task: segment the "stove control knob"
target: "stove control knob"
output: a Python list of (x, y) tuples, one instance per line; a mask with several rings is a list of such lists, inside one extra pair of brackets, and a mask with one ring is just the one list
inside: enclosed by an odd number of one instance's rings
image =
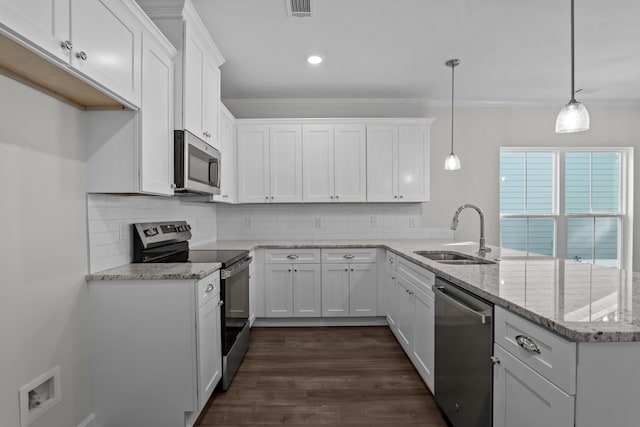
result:
[(156, 228), (151, 228), (144, 230), (144, 232), (145, 236), (150, 237), (154, 236), (158, 234), (158, 229)]
[(186, 228), (187, 230), (191, 230), (191, 226), (188, 224), (186, 224)]

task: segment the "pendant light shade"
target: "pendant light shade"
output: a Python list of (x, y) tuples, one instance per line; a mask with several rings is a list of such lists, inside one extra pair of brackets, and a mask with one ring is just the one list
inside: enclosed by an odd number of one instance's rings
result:
[(556, 133), (569, 133), (585, 131), (589, 129), (590, 124), (590, 120), (588, 112), (585, 106), (575, 100), (575, 76), (574, 43), (574, 0), (571, 0), (571, 98), (568, 104), (566, 104), (557, 116), (556, 125)]
[(460, 59), (451, 59), (446, 62), (446, 66), (450, 67), (452, 72), (452, 76), (451, 107), (451, 151), (445, 160), (445, 170), (456, 170), (460, 169), (461, 165), (460, 160), (454, 152), (453, 146), (454, 140), (454, 68), (460, 64)]

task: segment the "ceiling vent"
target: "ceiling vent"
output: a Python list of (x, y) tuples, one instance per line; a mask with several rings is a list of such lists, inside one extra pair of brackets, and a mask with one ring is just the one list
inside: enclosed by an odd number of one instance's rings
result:
[(311, 17), (311, 0), (285, 0), (287, 7), (288, 16), (295, 18), (306, 18)]

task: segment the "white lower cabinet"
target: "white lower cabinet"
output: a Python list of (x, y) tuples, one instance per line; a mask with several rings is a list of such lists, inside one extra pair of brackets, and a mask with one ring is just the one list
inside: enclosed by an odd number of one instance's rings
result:
[(266, 317), (320, 317), (321, 309), (321, 277), (319, 264), (265, 264)]
[(148, 426), (161, 427), (192, 426), (220, 379), (222, 370), (220, 323), (220, 272), (216, 272), (200, 280), (97, 280), (88, 282), (91, 329), (93, 412), (96, 418), (96, 425), (107, 427), (132, 426)]
[(388, 273), (391, 286), (395, 288), (395, 325), (392, 329), (401, 345), (411, 360), (417, 370), (430, 389), (434, 392), (435, 316), (434, 294), (431, 287), (436, 279), (434, 274), (408, 261), (398, 257), (397, 275), (392, 268)]
[(377, 295), (376, 291), (377, 279), (376, 263), (352, 264), (348, 263), (322, 264), (322, 316), (327, 317), (340, 317), (375, 316), (377, 311)]
[(574, 396), (567, 394), (530, 368), (500, 346), (496, 344), (494, 348), (494, 355), (501, 361), (494, 366), (493, 419), (493, 427), (539, 427), (543, 426), (564, 427), (574, 427)]

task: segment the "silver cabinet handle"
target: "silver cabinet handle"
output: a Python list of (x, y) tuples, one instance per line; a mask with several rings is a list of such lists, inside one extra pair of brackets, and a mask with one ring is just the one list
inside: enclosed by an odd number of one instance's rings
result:
[(69, 51), (73, 49), (73, 45), (72, 44), (69, 40), (66, 40), (60, 43), (60, 44), (63, 49), (69, 50)]
[(351, 259), (355, 258), (355, 256), (351, 254), (346, 254), (342, 257), (346, 259)]
[(493, 365), (499, 365), (501, 363), (500, 359), (496, 356), (491, 356), (490, 359)]
[(518, 335), (515, 337), (518, 345), (527, 351), (531, 352), (532, 353), (540, 354), (541, 352), (539, 348), (535, 342), (532, 339), (527, 336), (523, 335)]
[(83, 60), (83, 61), (87, 60), (88, 56), (87, 55), (84, 51), (79, 51), (81, 52), (76, 53), (76, 57), (79, 59)]
[(291, 260), (295, 260), (299, 258), (298, 255), (292, 254), (291, 254), (287, 256), (287, 259)]
[(218, 306), (221, 307), (224, 305), (224, 301), (222, 300), (221, 299), (218, 303)]
[(213, 284), (209, 284), (205, 290), (205, 293), (209, 293), (214, 290), (214, 286)]

